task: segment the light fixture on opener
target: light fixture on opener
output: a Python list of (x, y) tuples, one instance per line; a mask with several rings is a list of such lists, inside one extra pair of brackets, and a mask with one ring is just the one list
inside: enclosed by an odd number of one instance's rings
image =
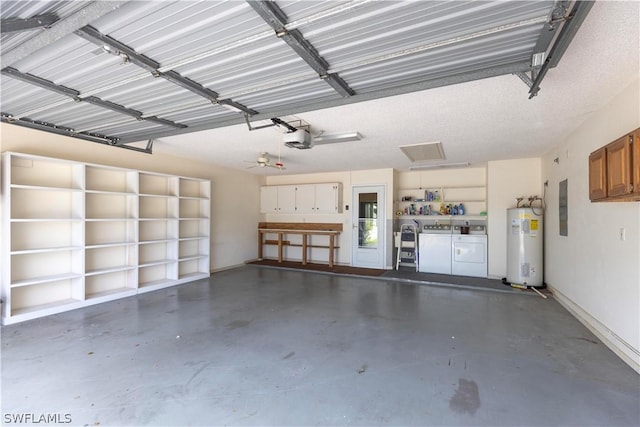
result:
[(347, 132), (331, 134), (327, 134), (321, 133), (320, 135), (313, 137), (314, 143), (335, 143), (353, 141), (358, 141), (362, 139), (362, 135), (356, 131), (354, 132)]
[(470, 166), (470, 162), (454, 162), (456, 163), (451, 163), (433, 164), (429, 165), (413, 166), (409, 167), (409, 170), (419, 170), (434, 169), (453, 168), (462, 167), (466, 167)]

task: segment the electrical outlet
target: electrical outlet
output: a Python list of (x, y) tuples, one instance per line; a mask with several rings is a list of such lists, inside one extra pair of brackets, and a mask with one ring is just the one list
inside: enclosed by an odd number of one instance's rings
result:
[(621, 241), (625, 241), (626, 239), (626, 231), (624, 227), (621, 227), (619, 231), (619, 236)]

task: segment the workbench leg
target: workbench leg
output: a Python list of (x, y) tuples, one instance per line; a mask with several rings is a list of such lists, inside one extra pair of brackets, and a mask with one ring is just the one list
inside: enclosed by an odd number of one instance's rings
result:
[(261, 260), (262, 260), (263, 256), (263, 233), (259, 231), (258, 234), (258, 259)]
[(307, 263), (307, 234), (303, 234), (302, 237), (302, 265), (306, 265)]
[(329, 267), (333, 267), (334, 261), (334, 236), (332, 233), (329, 237)]
[(284, 233), (280, 232), (278, 234), (278, 262), (281, 263), (282, 263), (283, 259), (283, 234)]

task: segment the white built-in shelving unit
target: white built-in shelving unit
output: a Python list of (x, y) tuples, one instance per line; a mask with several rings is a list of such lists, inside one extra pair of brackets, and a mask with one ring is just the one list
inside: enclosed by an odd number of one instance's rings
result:
[[(486, 221), (487, 215), (487, 201), (486, 168), (470, 168), (457, 170), (433, 171), (419, 171), (405, 172), (398, 175), (394, 206), (396, 219), (446, 220), (475, 220)], [(465, 211), (464, 215), (440, 215), (440, 205), (456, 205), (463, 204)], [(437, 194), (437, 199), (429, 200), (428, 193)], [(430, 205), (432, 214), (427, 216), (426, 209)], [(410, 213), (413, 207), (414, 213)], [(419, 214), (421, 207), (423, 212)]]
[(2, 322), (8, 324), (179, 284), (209, 276), (210, 220), (210, 182), (206, 180), (133, 170), (16, 153), (7, 152), (3, 154), (2, 197)]

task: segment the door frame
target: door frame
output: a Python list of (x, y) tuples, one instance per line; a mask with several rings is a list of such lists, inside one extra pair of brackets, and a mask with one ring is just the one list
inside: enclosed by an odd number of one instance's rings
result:
[[(387, 227), (386, 184), (364, 184), (362, 185), (352, 185), (352, 219), (351, 260), (351, 265), (355, 267), (385, 269), (387, 260)], [(361, 250), (358, 243), (359, 236), (358, 231), (359, 217), (359, 200), (358, 195), (361, 193), (373, 193), (377, 193), (377, 216), (378, 238), (377, 254), (378, 262), (375, 264), (366, 264), (357, 263), (357, 252)]]

